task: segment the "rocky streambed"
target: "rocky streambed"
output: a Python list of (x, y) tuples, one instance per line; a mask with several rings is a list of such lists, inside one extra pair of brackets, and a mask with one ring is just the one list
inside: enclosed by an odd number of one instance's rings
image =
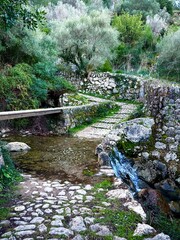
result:
[(32, 137), (15, 138), (10, 140), (22, 141), (26, 142), (32, 149), (26, 153), (18, 153), (14, 155), (15, 163), (17, 167), (23, 171), (24, 180), (20, 184), (17, 197), (13, 199), (10, 209), (10, 214), (8, 218), (0, 221), (0, 240), (13, 239), (11, 240), (22, 239), (27, 240), (40, 239), (59, 240), (57, 239), (92, 240), (101, 240), (105, 239), (110, 240), (140, 239), (169, 240), (169, 236), (158, 231), (146, 223), (147, 217), (140, 203), (134, 199), (132, 194), (127, 186), (121, 180), (114, 177), (114, 173), (111, 167), (107, 166), (98, 167), (97, 162), (97, 158), (94, 153), (95, 146), (100, 143), (94, 140), (88, 141), (75, 138), (57, 137), (41, 137), (41, 138), (30, 136)]

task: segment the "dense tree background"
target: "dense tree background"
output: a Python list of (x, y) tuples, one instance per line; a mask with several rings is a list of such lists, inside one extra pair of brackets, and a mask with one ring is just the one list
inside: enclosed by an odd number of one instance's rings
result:
[(179, 1), (162, 0), (58, 0), (1, 0), (0, 9), (0, 110), (10, 110), (41, 107), (51, 103), (53, 107), (59, 104), (58, 99), (60, 95), (67, 91), (74, 91), (74, 87), (66, 80), (58, 77), (58, 71), (75, 72), (81, 75), (85, 76), (91, 71), (103, 71), (126, 72), (136, 74), (144, 74), (159, 77), (166, 77), (178, 80), (180, 77), (180, 72), (179, 68), (180, 64), (179, 42), (180, 36), (179, 30), (180, 26), (180, 22), (178, 10), (179, 5)]

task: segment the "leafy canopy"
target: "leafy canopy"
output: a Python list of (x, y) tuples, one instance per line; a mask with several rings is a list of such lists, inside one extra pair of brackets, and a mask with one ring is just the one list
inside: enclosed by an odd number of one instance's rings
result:
[(113, 55), (111, 50), (118, 45), (118, 34), (116, 30), (112, 28), (110, 24), (111, 20), (110, 15), (105, 12), (93, 12), (90, 14), (75, 18), (71, 20), (64, 21), (63, 23), (57, 22), (53, 30), (54, 36), (57, 40), (59, 55), (67, 64), (73, 64), (76, 68), (77, 72), (82, 74), (86, 74), (90, 71), (103, 64), (106, 59), (111, 59)]
[(38, 23), (43, 21), (45, 18), (44, 19), (45, 12), (42, 10), (34, 9), (30, 7), (29, 2), (28, 0), (1, 0), (0, 9), (0, 26), (4, 28), (5, 29), (11, 28), (13, 26), (19, 21), (23, 21), (24, 26), (26, 26), (31, 29), (34, 29), (38, 27)]

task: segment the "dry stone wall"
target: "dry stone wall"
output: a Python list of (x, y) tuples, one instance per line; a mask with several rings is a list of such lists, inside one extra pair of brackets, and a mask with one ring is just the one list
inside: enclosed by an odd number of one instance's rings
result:
[(180, 87), (178, 86), (166, 85), (158, 84), (158, 82), (153, 83), (145, 85), (145, 96), (144, 103), (145, 101), (145, 106), (149, 113), (155, 120), (155, 151), (152, 152), (152, 154), (155, 158), (163, 160), (168, 166), (169, 172), (172, 178), (175, 178), (180, 182), (177, 178), (178, 178), (178, 173), (180, 169), (179, 163), (180, 155)]
[(114, 96), (115, 99), (119, 99), (136, 100), (142, 98), (144, 94), (144, 84), (145, 80), (139, 77), (125, 74), (109, 73), (108, 72), (102, 73), (97, 73), (93, 72), (89, 74), (87, 78), (81, 79), (78, 75), (61, 73), (60, 76), (62, 76), (66, 78), (79, 89), (86, 93), (92, 93), (99, 94), (111, 97)]

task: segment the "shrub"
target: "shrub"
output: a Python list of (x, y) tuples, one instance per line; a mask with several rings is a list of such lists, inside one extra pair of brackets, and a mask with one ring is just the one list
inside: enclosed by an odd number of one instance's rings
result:
[(144, 49), (147, 51), (152, 48), (153, 42), (153, 37), (151, 29), (146, 25), (142, 22), (141, 15), (131, 15), (127, 13), (124, 14), (119, 16), (117, 16), (113, 19), (112, 24), (119, 32), (119, 36), (120, 44), (116, 50), (117, 57), (116, 58), (115, 63), (116, 67), (126, 69), (124, 70), (130, 71), (132, 67), (138, 67), (141, 61), (142, 51), (143, 53)]
[(157, 46), (157, 50), (158, 48), (159, 55), (157, 63), (157, 70), (161, 76), (178, 77), (178, 78), (180, 82), (180, 30), (179, 30), (174, 33), (169, 34), (163, 38), (159, 44)]
[(157, 14), (159, 12), (160, 8), (160, 7), (159, 3), (155, 0), (134, 0), (128, 1), (130, 0), (124, 0), (122, 5), (121, 6), (121, 11), (123, 11), (127, 12), (131, 14), (140, 14), (142, 15), (144, 20), (145, 20), (146, 16), (151, 15)]
[(172, 15), (173, 13), (173, 2), (170, 0), (155, 0), (160, 4), (160, 8), (162, 9), (166, 8), (167, 12)]

